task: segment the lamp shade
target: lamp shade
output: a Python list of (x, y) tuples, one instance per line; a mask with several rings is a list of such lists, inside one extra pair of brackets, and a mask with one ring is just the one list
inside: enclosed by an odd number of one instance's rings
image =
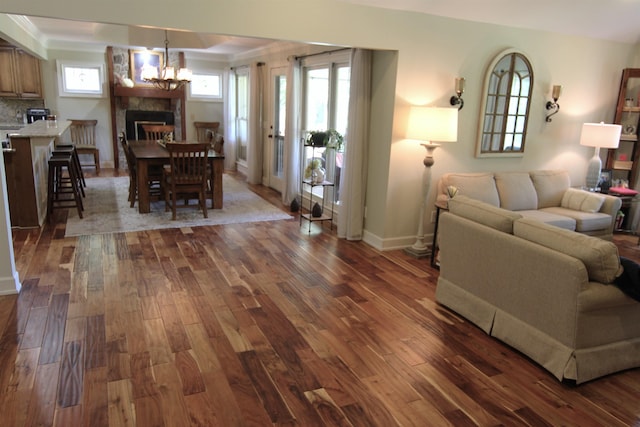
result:
[(619, 144), (621, 132), (621, 125), (613, 124), (606, 124), (602, 123), (584, 123), (581, 132), (580, 144), (584, 146), (603, 148), (617, 148)]
[(406, 137), (408, 139), (423, 141), (451, 142), (457, 140), (458, 116), (458, 108), (447, 108), (415, 106), (410, 109)]

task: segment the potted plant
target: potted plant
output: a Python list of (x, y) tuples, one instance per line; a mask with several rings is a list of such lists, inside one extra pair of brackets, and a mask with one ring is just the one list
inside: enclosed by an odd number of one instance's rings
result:
[(329, 130), (317, 131), (312, 131), (308, 132), (307, 140), (307, 144), (316, 147), (323, 147), (334, 148), (341, 152), (344, 140), (344, 138), (340, 133), (334, 129), (327, 129)]

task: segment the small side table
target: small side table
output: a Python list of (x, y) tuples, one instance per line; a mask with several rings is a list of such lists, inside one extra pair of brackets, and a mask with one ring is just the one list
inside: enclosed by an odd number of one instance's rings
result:
[(439, 270), (440, 268), (438, 257), (439, 248), (438, 243), (438, 235), (439, 217), (442, 210), (448, 211), (448, 205), (446, 201), (438, 201), (435, 203), (436, 211), (435, 225), (434, 229), (432, 246), (430, 264), (431, 262), (431, 266)]

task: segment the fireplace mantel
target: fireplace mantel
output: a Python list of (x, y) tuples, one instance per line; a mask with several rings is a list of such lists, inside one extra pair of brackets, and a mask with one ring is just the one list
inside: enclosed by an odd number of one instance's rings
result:
[(181, 98), (183, 94), (184, 88), (169, 91), (160, 89), (153, 87), (126, 87), (118, 85), (114, 85), (114, 95), (120, 97), (134, 97), (157, 98)]

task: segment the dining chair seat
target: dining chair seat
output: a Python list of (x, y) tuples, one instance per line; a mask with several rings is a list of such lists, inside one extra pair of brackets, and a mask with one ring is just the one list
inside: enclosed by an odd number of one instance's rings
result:
[[(167, 143), (166, 148), (169, 153), (170, 160), (169, 164), (163, 168), (162, 191), (165, 197), (165, 211), (172, 210), (172, 219), (175, 220), (177, 216), (176, 209), (180, 207), (194, 207), (188, 203), (193, 194), (198, 194), (198, 205), (202, 210), (204, 217), (208, 217), (206, 200), (207, 196), (207, 186), (209, 178), (208, 163), (208, 143)], [(178, 200), (184, 200), (184, 205), (178, 205)]]

